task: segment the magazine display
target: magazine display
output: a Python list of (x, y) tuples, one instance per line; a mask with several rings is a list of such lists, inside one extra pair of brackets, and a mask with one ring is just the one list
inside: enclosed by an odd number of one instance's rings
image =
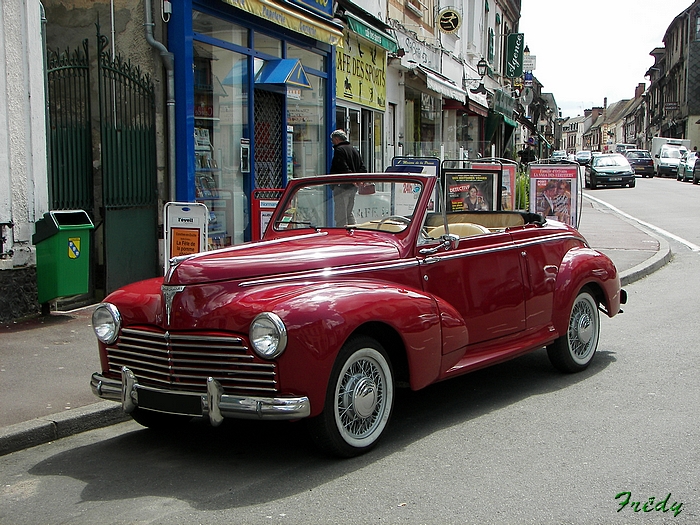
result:
[(578, 180), (578, 167), (574, 165), (530, 165), (530, 211), (537, 213), (548, 219), (556, 220), (576, 227), (577, 208)]
[(476, 211), (497, 211), (497, 192), (496, 192), (498, 173), (492, 171), (456, 170), (454, 171), (445, 171), (447, 194), (447, 212)]

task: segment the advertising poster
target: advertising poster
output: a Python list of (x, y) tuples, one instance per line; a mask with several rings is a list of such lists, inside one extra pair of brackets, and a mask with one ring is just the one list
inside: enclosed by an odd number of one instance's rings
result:
[(502, 171), (501, 204), (501, 210), (506, 211), (510, 211), (515, 210), (515, 198), (516, 176), (516, 165), (505, 163), (501, 165), (490, 163), (472, 163), (472, 169), (486, 170), (493, 169), (497, 170), (501, 167)]
[(576, 165), (550, 165), (530, 165), (530, 211), (542, 215), (546, 218), (556, 220), (576, 227), (578, 214), (577, 204), (578, 200), (578, 169)]
[(445, 174), (447, 197), (447, 212), (476, 211), (492, 211), (497, 210), (497, 194), (498, 172), (482, 170), (458, 170), (450, 171), (446, 170)]

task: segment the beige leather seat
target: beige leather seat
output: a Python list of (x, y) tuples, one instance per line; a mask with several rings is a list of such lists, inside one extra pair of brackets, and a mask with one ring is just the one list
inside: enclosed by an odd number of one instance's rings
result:
[[(481, 225), (472, 223), (456, 223), (449, 225), (449, 233), (457, 235), (461, 238), (487, 233), (491, 233), (489, 229)], [(429, 232), (431, 238), (439, 238), (446, 233), (444, 225), (440, 225)]]

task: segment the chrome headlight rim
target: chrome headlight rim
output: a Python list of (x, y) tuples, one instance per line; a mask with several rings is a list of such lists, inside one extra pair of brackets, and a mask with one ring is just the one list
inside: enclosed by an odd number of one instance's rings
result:
[[(92, 317), (92, 322), (93, 330), (98, 340), (105, 344), (112, 344), (117, 340), (121, 327), (122, 319), (117, 307), (110, 303), (100, 303), (93, 312)], [(109, 315), (108, 319), (111, 319), (111, 323), (107, 320), (100, 320), (96, 317), (106, 310)]]
[[(287, 345), (288, 338), (286, 326), (280, 317), (274, 313), (270, 312), (263, 312), (255, 317), (255, 319), (251, 322), (249, 332), (250, 345), (256, 355), (263, 359), (269, 360), (274, 359), (283, 353)], [(263, 334), (256, 334), (261, 329), (263, 333), (268, 331), (267, 338), (262, 339)], [(271, 337), (277, 342), (273, 346), (269, 345), (269, 337)], [(263, 342), (268, 343), (268, 346), (261, 346)]]

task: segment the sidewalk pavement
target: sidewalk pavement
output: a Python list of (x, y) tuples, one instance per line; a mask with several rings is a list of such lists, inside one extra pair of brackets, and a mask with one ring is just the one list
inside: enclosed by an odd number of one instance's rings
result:
[[(68, 312), (57, 312), (21, 323), (0, 327), (0, 456), (81, 432), (106, 426), (129, 419), (123, 412), (120, 404), (110, 401), (101, 401), (93, 395), (89, 383), (92, 372), (100, 370), (96, 340), (91, 327), (92, 306)], [(667, 241), (630, 220), (617, 214), (596, 199), (586, 197), (583, 201), (581, 220), (579, 229), (591, 246), (611, 257), (620, 273), (623, 287), (655, 271), (671, 259), (671, 251)]]

